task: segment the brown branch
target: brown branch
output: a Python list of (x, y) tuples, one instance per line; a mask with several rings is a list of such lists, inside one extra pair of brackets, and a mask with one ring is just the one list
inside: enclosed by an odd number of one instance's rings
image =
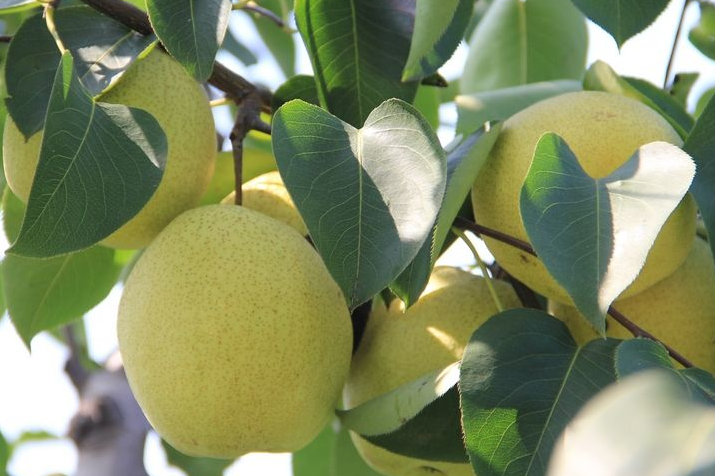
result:
[[(471, 231), (479, 236), (483, 235), (488, 236), (497, 240), (526, 252), (536, 257), (537, 255), (535, 251), (530, 244), (519, 239), (498, 231), (489, 228), (470, 221), (462, 217), (456, 217), (454, 224), (456, 226)], [(660, 343), (666, 348), (670, 356), (685, 367), (693, 367), (693, 364), (678, 352), (663, 341), (631, 321), (624, 315), (611, 306), (608, 312), (616, 321), (630, 332), (636, 337), (645, 337)]]
[(243, 142), (248, 133), (252, 130), (258, 130), (270, 134), (270, 126), (261, 120), (260, 115), (262, 102), (258, 92), (256, 90), (242, 101), (238, 108), (235, 124), (230, 135), (233, 151), (235, 183), (235, 205), (241, 205), (242, 201), (242, 182)]
[[(153, 34), (153, 30), (147, 14), (135, 6), (123, 0), (81, 0), (86, 4), (98, 11), (117, 20), (133, 30), (145, 35)], [(207, 81), (224, 92), (233, 100), (239, 103), (247, 96), (253, 93), (257, 89), (255, 85), (217, 61), (214, 65), (212, 74)], [(269, 99), (264, 105), (270, 106)], [(262, 95), (262, 99), (267, 99)]]
[(640, 327), (634, 323), (612, 306), (608, 309), (608, 314), (636, 337), (644, 337), (658, 342), (665, 347), (671, 357), (685, 367), (688, 368), (695, 366), (692, 363), (673, 348), (647, 331)]
[(690, 0), (685, 0), (677, 27), (674, 39), (666, 69), (664, 81), (663, 88), (667, 88), (668, 86), (669, 80), (674, 62), (675, 55), (679, 42), (687, 8), (690, 3)]
[(278, 27), (283, 28), (287, 27), (282, 18), (277, 15), (272, 11), (259, 5), (250, 3), (242, 6), (238, 9), (253, 12), (270, 20), (275, 23)]
[(65, 364), (65, 371), (73, 384), (78, 391), (81, 391), (85, 385), (89, 377), (90, 373), (81, 362), (81, 352), (75, 336), (73, 324), (69, 324), (62, 329), (63, 334), (67, 345), (70, 351), (70, 354)]
[(0, 43), (8, 43), (12, 40), (12, 36), (10, 35), (0, 35)]

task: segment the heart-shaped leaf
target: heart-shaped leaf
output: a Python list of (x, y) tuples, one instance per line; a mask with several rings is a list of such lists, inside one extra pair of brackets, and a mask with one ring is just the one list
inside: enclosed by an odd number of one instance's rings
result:
[(205, 81), (211, 75), (216, 55), (224, 39), (232, 6), (231, 0), (147, 0), (147, 9), (152, 26), (157, 35), (170, 54), (179, 61), (189, 74), (193, 76), (197, 81)]
[(316, 106), (297, 100), (286, 103), (274, 116), (272, 140), (278, 166), (289, 193), (304, 219), (312, 239), (333, 277), (342, 289), (351, 308), (355, 308), (382, 290), (407, 267), (429, 235), (444, 195), (446, 176), (445, 154), (433, 130), (412, 106), (396, 98), (383, 103), (369, 115), (362, 129), (357, 129)]
[(414, 30), (409, 55), (403, 73), (403, 81), (410, 81), (418, 80), (433, 73), (451, 57), (462, 39), (471, 17), (474, 4), (474, 0), (444, 0), (437, 2), (430, 0), (417, 0)]
[(585, 17), (567, 0), (493, 0), (483, 19), (479, 22), (470, 41), (469, 53), (460, 82), (461, 93), (465, 94), (520, 85), (529, 83), (565, 79), (581, 79), (585, 68), (588, 40)]
[(595, 179), (586, 173), (566, 143), (557, 134), (547, 133), (538, 142), (532, 163), (521, 190), (520, 207), (525, 229), (536, 252), (550, 273), (569, 294), (580, 311), (601, 334), (605, 334), (605, 314), (611, 303), (638, 275), (650, 249), (662, 226), (687, 192), (695, 172), (695, 164), (685, 152), (669, 143), (659, 142), (644, 145), (627, 161), (607, 177)]
[(572, 0), (575, 5), (587, 16), (611, 35), (616, 42), (619, 48), (631, 37), (647, 28), (662, 12), (668, 6), (669, 0)]
[(395, 453), (422, 459), (464, 463), (468, 461), (462, 440), (457, 383), (459, 379), (459, 362), (404, 385), (386, 394), (364, 403), (353, 409), (346, 411), (338, 411), (338, 415), (345, 426), (359, 434), (372, 443)]
[(121, 105), (96, 103), (77, 77), (71, 53), (67, 51), (62, 56), (52, 88), (38, 165), (19, 237), (8, 252), (29, 257), (49, 257), (86, 248), (108, 236), (139, 212), (157, 188), (162, 176), (167, 152), (166, 136), (153, 116), (142, 110)]
[(558, 435), (589, 398), (616, 379), (614, 367), (614, 352), (620, 341), (613, 339), (597, 339), (580, 348), (574, 341), (564, 323), (543, 312), (530, 309), (516, 309), (503, 312), (491, 318), (474, 333), (464, 352), (459, 386), (461, 394), (462, 418), (466, 444), (475, 473), (481, 476), (528, 476), (543, 475)]
[(591, 476), (594, 468), (598, 468), (598, 474), (612, 476), (655, 475), (682, 476), (704, 476), (715, 474), (715, 408), (693, 400), (692, 395), (680, 378), (661, 370), (650, 370), (632, 376), (608, 388), (586, 405), (562, 435), (556, 447), (548, 472), (548, 476)]
[(496, 140), (502, 127), (501, 123), (496, 123), (488, 130), (482, 128), (473, 133), (457, 144), (447, 155), (447, 184), (445, 194), (434, 229), (412, 262), (390, 286), (391, 290), (400, 297), (407, 307), (415, 303), (426, 286), (435, 263), (436, 259), (444, 245), (453, 222), (470, 191)]
[[(116, 20), (101, 14), (92, 8), (80, 5), (62, 8), (56, 12), (55, 21), (58, 32), (64, 44), (70, 51), (75, 59), (75, 67), (82, 82), (92, 96), (96, 96), (115, 83), (139, 55), (155, 42), (155, 37), (140, 35)], [(48, 31), (41, 13), (26, 20), (19, 29), (10, 44), (5, 65), (5, 78), (9, 97), (6, 101), (9, 112), (21, 132), (28, 138), (43, 128), (52, 85), (61, 55), (54, 40)]]
[(371, 111), (389, 98), (398, 98), (411, 103), (417, 90), (418, 82), (402, 82), (402, 72), (410, 50), (416, 4), (415, 0), (299, 0), (295, 1), (296, 22), (311, 59), (318, 88), (318, 94), (322, 105), (329, 111), (355, 127), (361, 127)]

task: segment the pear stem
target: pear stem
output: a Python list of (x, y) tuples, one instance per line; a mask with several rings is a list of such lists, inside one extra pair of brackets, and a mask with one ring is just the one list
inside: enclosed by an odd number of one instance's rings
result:
[[(511, 236), (470, 221), (461, 217), (457, 217), (454, 222), (455, 226), (471, 231), (479, 236), (483, 235), (488, 236), (504, 243), (522, 250), (536, 257), (537, 255), (535, 251), (530, 244)], [(614, 320), (624, 327), (636, 337), (645, 337), (658, 342), (665, 347), (671, 357), (686, 368), (689, 368), (694, 366), (691, 362), (670, 346), (630, 320), (611, 305), (607, 312), (612, 316)]]
[(504, 312), (504, 307), (494, 287), (492, 279), (485, 264), (484, 263), (475, 247), (471, 241), (462, 230), (452, 226), (452, 232), (460, 238), (465, 243), (472, 253), (486, 281), (488, 289), (491, 295), (498, 312)]

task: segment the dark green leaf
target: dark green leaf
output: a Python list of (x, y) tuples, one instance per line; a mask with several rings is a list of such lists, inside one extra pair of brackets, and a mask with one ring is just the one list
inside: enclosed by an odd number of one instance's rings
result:
[[(675, 75), (670, 90), (670, 95), (686, 108), (687, 106), (688, 98), (693, 86), (699, 77), (700, 74), (696, 72), (690, 73), (679, 73)], [(692, 120), (691, 122), (691, 128), (692, 126)]]
[(593, 468), (598, 468), (598, 474), (612, 476), (657, 475), (680, 476), (706, 476), (715, 474), (715, 409), (693, 400), (682, 380), (662, 370), (649, 370), (632, 376), (607, 389), (587, 404), (568, 427), (557, 444), (547, 476), (588, 476)]
[(167, 140), (159, 124), (150, 114), (142, 110), (121, 105), (95, 103), (88, 91), (81, 84), (74, 68), (71, 54), (67, 51), (60, 62), (52, 89), (39, 160), (22, 227), (18, 238), (9, 251), (20, 256), (47, 257), (83, 249), (96, 243), (113, 232), (135, 215), (147, 202), (160, 182), (167, 153)]
[(697, 120), (699, 118), (709, 102), (715, 95), (715, 87), (707, 90), (700, 96), (696, 105), (694, 116)]
[(680, 148), (664, 142), (654, 142), (640, 147), (631, 158), (608, 176), (596, 179), (586, 173), (567, 144), (557, 134), (547, 133), (539, 140), (521, 192), (520, 209), (525, 229), (536, 252), (550, 273), (567, 291), (580, 311), (601, 334), (605, 334), (605, 313), (612, 302), (638, 275), (650, 249), (663, 224), (687, 192), (695, 172), (695, 164)]
[(701, 1), (698, 3), (700, 7), (700, 18), (698, 24), (689, 31), (689, 40), (699, 51), (711, 59), (715, 59), (715, 5), (709, 2)]
[[(99, 303), (109, 292), (117, 280), (122, 266), (115, 259), (115, 251), (97, 246), (78, 253), (50, 259), (34, 259), (10, 255), (6, 257), (2, 264), (1, 274), (2, 290), (11, 318), (18, 332), (28, 346), (33, 336), (43, 330), (48, 330), (79, 317)], [(17, 235), (24, 211), (24, 204), (7, 188), (4, 194), (2, 204), (4, 228), (9, 239)]]
[(417, 0), (414, 29), (409, 55), (403, 73), (402, 79), (406, 81), (412, 81), (420, 79), (433, 73), (450, 58), (458, 46), (469, 23), (475, 2), (471, 0), (444, 0), (437, 2), (430, 0)]
[(569, 0), (494, 0), (482, 21), (478, 25), (470, 42), (470, 49), (460, 84), (461, 92), (465, 94), (531, 83), (561, 79), (581, 79), (585, 68), (588, 38), (585, 19)]
[(648, 27), (663, 12), (670, 0), (572, 0), (577, 7), (595, 23), (599, 25), (613, 37), (619, 48), (630, 38)]
[(13, 13), (35, 7), (39, 7), (41, 5), (35, 0), (0, 0), (0, 15), (3, 15)]
[(467, 95), (460, 95), (455, 98), (458, 113), (457, 134), (469, 133), (483, 126), (485, 122), (492, 120), (504, 120), (523, 109), (541, 100), (568, 92), (582, 90), (581, 82), (574, 80), (558, 80), (556, 81), (534, 83), (475, 93)]
[[(75, 6), (59, 9), (56, 13), (56, 26), (65, 46), (69, 49), (76, 60), (75, 67), (82, 82), (92, 96), (97, 95), (115, 83), (138, 56), (154, 42), (154, 37), (140, 35), (117, 21), (101, 14), (86, 6)], [(38, 14), (25, 21), (14, 37), (8, 50), (5, 74), (8, 96), (7, 107), (19, 130), (28, 138), (43, 128), (46, 112), (57, 64), (60, 60), (60, 54), (54, 41), (48, 31), (42, 15)]]
[(167, 443), (166, 441), (162, 440), (162, 445), (166, 453), (169, 464), (181, 469), (189, 476), (222, 476), (225, 468), (233, 464), (233, 460), (229, 460), (201, 457), (195, 457), (186, 455), (180, 452)]
[(615, 94), (620, 94), (642, 102), (662, 115), (678, 133), (682, 138), (686, 137), (694, 122), (680, 103), (666, 92), (647, 82), (637, 78), (621, 77), (607, 64), (599, 60), (593, 63), (587, 72), (584, 81), (584, 89), (603, 91)]
[(295, 6), (297, 24), (311, 59), (318, 87), (318, 94), (322, 105), (332, 113), (355, 127), (361, 127), (372, 110), (389, 98), (397, 98), (411, 103), (419, 82), (401, 82), (402, 71), (409, 53), (414, 21), (415, 0), (297, 0)]
[(204, 0), (199, 2), (192, 0), (147, 0), (147, 9), (152, 26), (157, 35), (168, 52), (181, 63), (188, 73), (198, 81), (205, 81), (212, 73), (216, 55), (224, 39), (232, 6), (231, 0)]
[(460, 386), (463, 421), (466, 444), (475, 473), (481, 476), (527, 476), (544, 474), (558, 435), (589, 398), (615, 380), (614, 353), (619, 341), (612, 339), (595, 340), (582, 347), (577, 346), (564, 323), (543, 312), (529, 309), (517, 309), (503, 312), (491, 318), (474, 333), (466, 349), (462, 360)]
[(222, 46), (222, 48), (229, 52), (242, 62), (246, 66), (250, 66), (256, 64), (258, 60), (254, 54), (242, 43), (234, 36), (230, 29), (227, 29)]
[[(710, 237), (715, 237), (715, 133), (715, 94), (710, 99), (685, 141), (683, 148), (694, 159), (697, 169), (690, 190), (696, 201), (703, 221)], [(708, 241), (715, 256), (715, 238)]]
[(407, 267), (427, 238), (437, 215), (445, 189), (446, 175), (445, 155), (433, 130), (412, 106), (396, 99), (385, 101), (370, 114), (362, 129), (356, 129), (318, 107), (296, 100), (285, 104), (274, 116), (272, 140), (278, 166), (287, 188), (305, 221), (311, 237), (333, 277), (342, 289), (351, 308), (358, 306), (382, 290)]
[(501, 129), (501, 123), (492, 125), (488, 132), (485, 128), (479, 129), (460, 142), (447, 154), (447, 184), (445, 194), (436, 223), (435, 228), (412, 262), (390, 286), (391, 290), (400, 297), (407, 307), (413, 305), (418, 299), (427, 284), (436, 260), (444, 246), (452, 224), (470, 191), (474, 182), (497, 138)]
[[(292, 77), (295, 73), (296, 51), (295, 42), (292, 35), (286, 31), (280, 28), (271, 20), (261, 15), (250, 15), (254, 23), (259, 34), (270, 51), (273, 57), (280, 67), (286, 78)], [(261, 7), (266, 8), (285, 21), (288, 18), (289, 10), (288, 0), (260, 0)], [(291, 6), (294, 2), (290, 1)]]
[(319, 105), (318, 95), (316, 85), (313, 76), (305, 75), (295, 75), (280, 86), (273, 95), (272, 102), (272, 109), (276, 110), (286, 103), (294, 99), (300, 99), (310, 104)]
[(715, 378), (705, 370), (693, 368), (676, 370), (664, 346), (650, 339), (637, 338), (624, 341), (617, 347), (615, 366), (617, 375), (619, 380), (637, 372), (650, 369), (659, 369), (666, 370), (680, 377), (691, 393), (691, 398), (700, 400), (705, 403), (715, 404)]
[(422, 459), (461, 463), (469, 462), (463, 445), (459, 409), (459, 396), (457, 388), (459, 377), (459, 364), (455, 363), (445, 368), (404, 385), (386, 394), (366, 402), (348, 411), (338, 411), (338, 415), (344, 425), (372, 443), (395, 453)]

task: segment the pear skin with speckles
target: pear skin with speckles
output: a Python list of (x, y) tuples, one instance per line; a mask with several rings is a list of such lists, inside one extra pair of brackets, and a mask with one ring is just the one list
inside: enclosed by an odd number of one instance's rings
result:
[[(484, 278), (456, 268), (448, 267), (435, 267), (425, 290), (415, 304), (405, 311), (404, 306), (399, 300), (393, 300), (389, 307), (377, 306), (370, 315), (363, 337), (355, 353), (343, 397), (346, 408), (352, 408), (461, 359), (465, 347), (474, 331), (498, 311)], [(387, 476), (473, 476), (472, 465), (423, 460), (397, 454), (381, 448), (351, 432), (351, 437), (363, 459), (375, 470)], [(511, 284), (503, 281), (493, 280), (495, 291), (505, 309), (522, 306)]]
[(296, 230), (270, 217), (239, 206), (211, 205), (186, 211), (162, 231), (142, 255), (128, 277), (119, 306), (118, 337), (127, 377), (137, 400), (155, 430), (174, 447), (190, 455), (224, 458), (235, 458), (249, 452), (293, 452), (310, 443), (332, 417), (348, 373), (352, 348), (352, 325), (344, 296), (315, 250)]
[[(145, 110), (154, 116), (166, 134), (168, 146), (168, 154), (164, 174), (158, 188), (142, 210), (125, 224), (102, 241), (103, 245), (118, 248), (141, 248), (146, 246), (171, 220), (184, 211), (197, 205), (208, 185), (213, 172), (217, 147), (214, 121), (207, 95), (200, 85), (184, 71), (180, 64), (159, 49), (155, 49), (144, 58), (136, 60), (112, 88), (100, 96), (98, 100), (102, 102), (123, 104)], [(27, 202), (37, 166), (42, 138), (42, 132), (37, 133), (26, 140), (9, 115), (4, 128), (3, 153), (4, 168), (8, 184), (12, 190), (23, 202)]]
[[(631, 157), (640, 146), (655, 141), (663, 141), (682, 147), (682, 139), (667, 121), (651, 108), (633, 99), (621, 95), (595, 91), (580, 91), (561, 95), (538, 102), (514, 115), (505, 122), (499, 136), (473, 187), (472, 198), (475, 218), (478, 223), (525, 241), (529, 241), (520, 213), (520, 192), (533, 158), (536, 145), (543, 134), (549, 132), (557, 133), (565, 140), (586, 172), (594, 178), (606, 177)], [(637, 294), (673, 273), (685, 260), (695, 234), (696, 220), (696, 207), (693, 197), (687, 194), (664, 224), (650, 250), (645, 263), (638, 276), (620, 296), (625, 297)], [(568, 304), (572, 303), (571, 298), (549, 273), (540, 260), (516, 248), (490, 238), (485, 238), (485, 242), (498, 263), (513, 276), (544, 296)]]

